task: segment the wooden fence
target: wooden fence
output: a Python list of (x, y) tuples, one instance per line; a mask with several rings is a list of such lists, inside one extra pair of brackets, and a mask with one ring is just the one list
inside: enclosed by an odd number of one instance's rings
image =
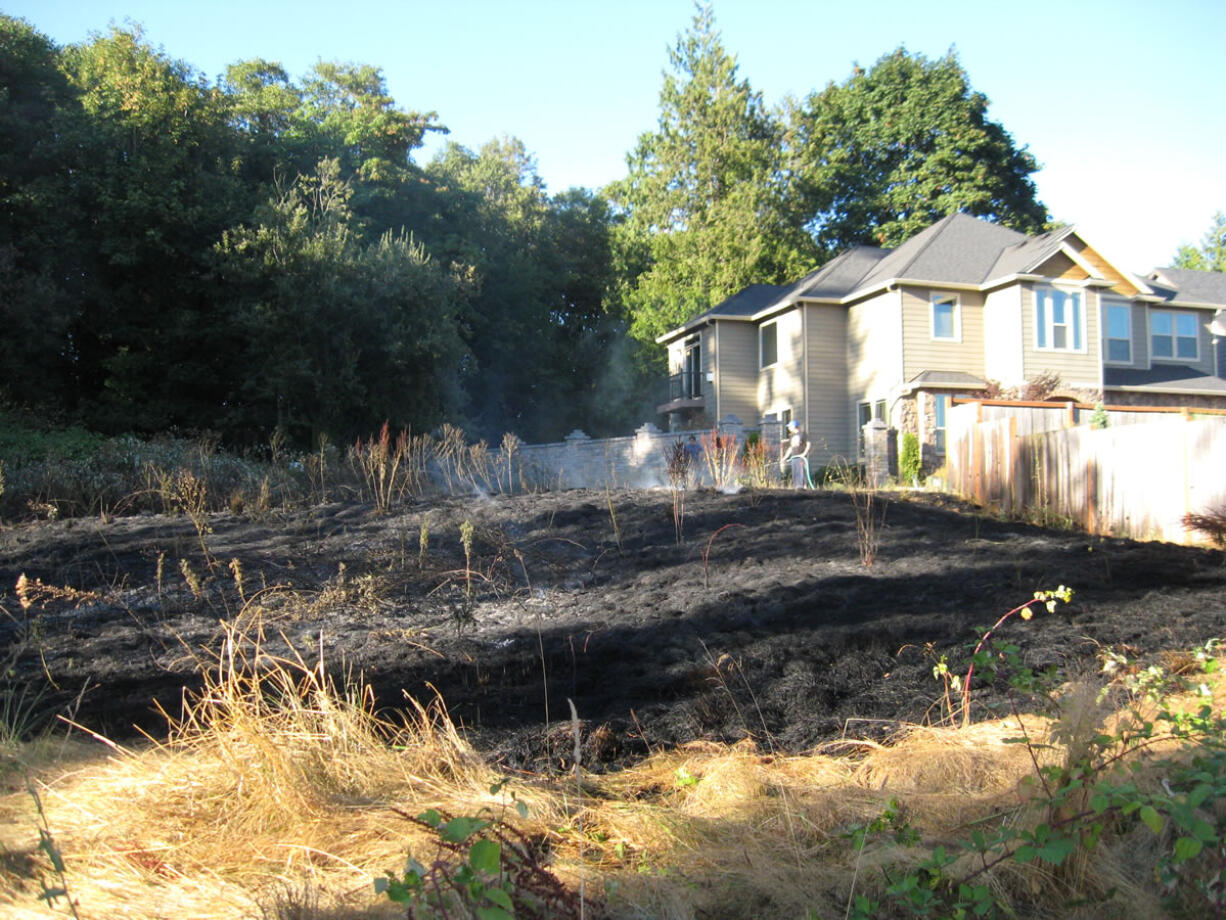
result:
[(1086, 424), (1051, 428), (1053, 406), (1015, 407), (1013, 412), (985, 413), (978, 403), (955, 405), (948, 414), (946, 463), (951, 491), (965, 498), (1008, 515), (1073, 524), (1091, 533), (1185, 543), (1203, 542), (1203, 535), (1187, 532), (1181, 521), (1186, 513), (1226, 507), (1226, 414), (1194, 415), (1185, 412), (1129, 413), (1144, 418), (1112, 419), (1108, 428), (1095, 429)]

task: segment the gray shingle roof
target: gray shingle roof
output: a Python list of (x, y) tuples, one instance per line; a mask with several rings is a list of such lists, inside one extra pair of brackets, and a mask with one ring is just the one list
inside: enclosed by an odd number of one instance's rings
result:
[(919, 386), (945, 386), (982, 389), (986, 387), (988, 383), (985, 379), (969, 373), (955, 371), (925, 370), (914, 376), (908, 381), (909, 384)]
[(1226, 380), (1184, 365), (1157, 365), (1147, 370), (1110, 367), (1104, 367), (1104, 388), (1152, 388), (1167, 391), (1179, 391), (1207, 393), (1226, 395)]
[(751, 316), (769, 306), (788, 290), (786, 285), (753, 284), (726, 299), (696, 319), (701, 319), (712, 316)]
[(1160, 268), (1155, 270), (1147, 277), (1155, 291), (1167, 301), (1173, 300), (1181, 302), (1210, 304), (1226, 306), (1226, 273), (1199, 271), (1171, 268)]
[(908, 280), (974, 284), (982, 283), (990, 277), (1003, 249), (1025, 243), (1028, 239), (1024, 234), (965, 214), (956, 213), (942, 219), (892, 251), (863, 281), (868, 286), (894, 278), (904, 278)]

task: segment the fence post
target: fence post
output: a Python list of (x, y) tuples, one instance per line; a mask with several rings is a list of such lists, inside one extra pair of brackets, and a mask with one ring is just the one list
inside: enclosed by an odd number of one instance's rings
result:
[(865, 473), (868, 484), (876, 489), (885, 485), (889, 475), (889, 428), (883, 419), (873, 419), (864, 426), (865, 454), (866, 466)]
[(586, 476), (582, 468), (583, 463), (582, 448), (585, 443), (590, 441), (590, 437), (580, 430), (576, 429), (564, 437), (566, 448), (564, 454), (563, 475), (569, 487), (581, 487), (586, 481)]

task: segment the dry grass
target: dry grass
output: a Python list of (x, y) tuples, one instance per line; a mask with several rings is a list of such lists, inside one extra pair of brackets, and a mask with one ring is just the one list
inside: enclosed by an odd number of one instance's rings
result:
[[(503, 816), (549, 849), (554, 872), (620, 917), (842, 917), (852, 891), (872, 895), (941, 842), (963, 837), (980, 822), (1036, 820), (1021, 809), (1037, 797), (1031, 748), (1007, 741), (1026, 731), (1047, 761), (1063, 760), (1119, 714), (1105, 711), (1094, 696), (1073, 688), (1064, 720), (989, 721), (966, 727), (914, 727), (887, 744), (848, 740), (803, 755), (781, 756), (742, 745), (692, 744), (611, 775), (583, 777), (581, 793), (568, 779), (520, 778), (491, 793), (498, 776), (465, 744), (440, 702), (408, 704), (409, 716), (394, 720), (374, 711), (369, 691), (358, 678), (336, 682), (322, 662), (271, 653), (258, 618), (228, 626), (220, 651), (201, 662), (206, 686), (171, 723), (166, 739), (133, 750), (75, 741), (29, 745), (0, 771), (0, 912), (12, 917), (62, 917), (66, 911), (39, 905), (37, 876), (46, 871), (22, 774), (34, 776), (53, 832), (66, 859), (68, 881), (85, 917), (340, 918), (404, 915), (373, 896), (372, 878), (402, 867), (407, 849), (432, 854), (429, 842), (391, 808)], [(1107, 840), (1063, 876), (1008, 861), (987, 877), (1001, 899), (1025, 915), (1088, 917), (1098, 908), (1061, 908), (1078, 892), (1119, 891), (1111, 910), (1119, 918), (1159, 916), (1161, 911), (1145, 881), (1157, 838), (1143, 828)], [(904, 848), (881, 834), (857, 852), (847, 830), (878, 817), (892, 800), (923, 843)], [(528, 805), (527, 819), (516, 818), (511, 795)]]

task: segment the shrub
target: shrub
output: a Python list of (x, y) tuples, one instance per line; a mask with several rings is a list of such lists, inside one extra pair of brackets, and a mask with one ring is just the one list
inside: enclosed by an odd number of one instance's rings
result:
[(899, 459), (899, 467), (900, 477), (904, 484), (908, 484), (918, 481), (921, 470), (921, 460), (919, 440), (916, 434), (912, 432), (905, 432), (903, 436)]

